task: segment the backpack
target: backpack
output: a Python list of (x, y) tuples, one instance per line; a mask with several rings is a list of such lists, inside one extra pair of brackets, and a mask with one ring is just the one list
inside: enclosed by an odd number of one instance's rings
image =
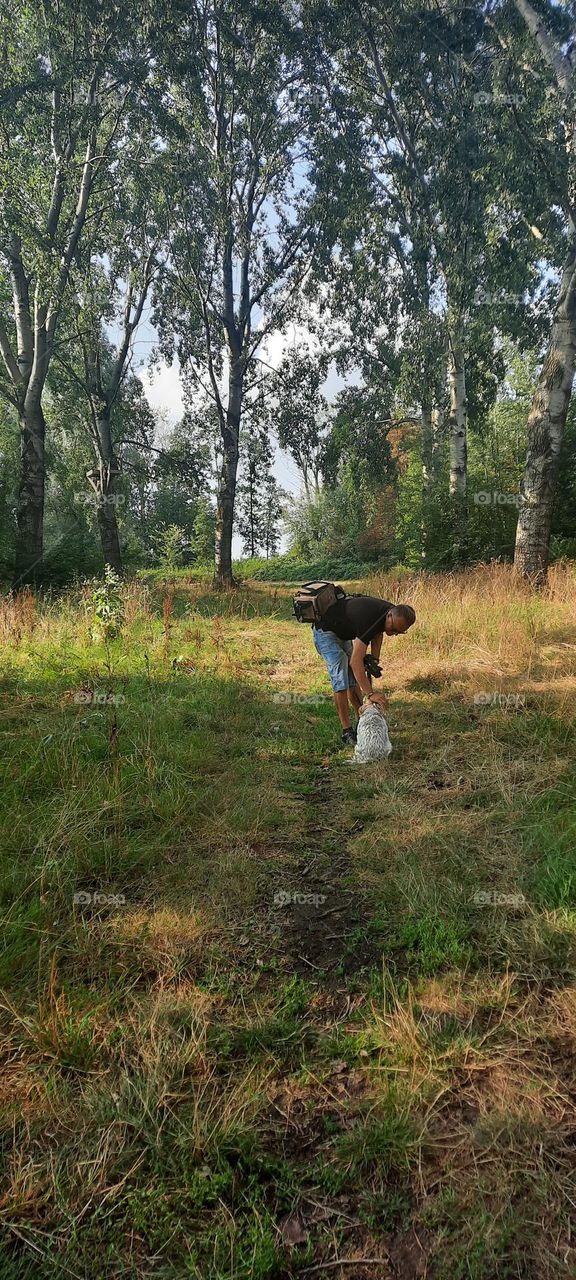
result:
[(343, 588), (330, 582), (322, 581), (304, 583), (293, 596), (293, 609), (296, 619), (300, 622), (305, 622), (313, 624), (321, 628), (323, 619), (328, 610), (340, 600), (346, 598), (346, 593)]

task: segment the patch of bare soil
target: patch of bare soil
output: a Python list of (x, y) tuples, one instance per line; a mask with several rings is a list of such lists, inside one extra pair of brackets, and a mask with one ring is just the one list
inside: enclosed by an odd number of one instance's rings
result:
[(335, 787), (330, 764), (322, 764), (318, 768), (312, 789), (306, 790), (307, 812), (303, 820), (304, 846), (295, 868), (293, 878), (292, 899), (286, 906), (284, 942), (295, 972), (310, 977), (316, 972), (324, 974), (324, 981), (330, 983), (330, 975), (347, 975), (367, 966), (377, 957), (377, 948), (362, 938), (355, 939), (358, 927), (369, 914), (366, 897), (345, 882), (352, 868), (347, 848), (348, 832), (334, 827), (334, 815), (339, 809), (332, 802)]
[(400, 1280), (419, 1280), (426, 1276), (432, 1238), (431, 1234), (425, 1227), (418, 1225), (398, 1234), (390, 1240), (388, 1247), (388, 1254), (392, 1270), (392, 1275)]

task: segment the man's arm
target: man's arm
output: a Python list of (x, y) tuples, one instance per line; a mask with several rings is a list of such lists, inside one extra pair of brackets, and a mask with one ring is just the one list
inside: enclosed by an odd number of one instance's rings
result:
[(378, 661), (380, 654), (383, 638), (383, 632), (381, 632), (372, 638), (370, 647), (372, 656)]
[(367, 645), (358, 638), (354, 638), (353, 645), (350, 661), (350, 665), (357, 684), (364, 695), (368, 696), (372, 691), (368, 675), (364, 667), (364, 657), (367, 651)]
[[(384, 695), (373, 691), (368, 675), (364, 667), (364, 657), (367, 651), (367, 645), (357, 637), (353, 642), (353, 646), (350, 661), (350, 665), (358, 686), (365, 696), (371, 696), (374, 703), (379, 702), (383, 707), (387, 707), (387, 699)], [(380, 642), (382, 638), (380, 635)]]

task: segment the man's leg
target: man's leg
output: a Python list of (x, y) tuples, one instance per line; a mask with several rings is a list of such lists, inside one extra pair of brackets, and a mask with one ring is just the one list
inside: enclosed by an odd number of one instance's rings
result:
[(338, 717), (343, 731), (351, 730), (349, 703), (350, 686), (354, 679), (349, 666), (349, 656), (348, 649), (351, 649), (351, 643), (341, 641), (334, 633), (314, 628), (313, 633), (314, 644), (319, 654), (323, 657), (328, 670)]
[(343, 691), (334, 692), (334, 699), (338, 715), (342, 728), (346, 729), (351, 727), (350, 713), (349, 709), (348, 696), (352, 691), (343, 690)]
[(362, 699), (359, 693), (356, 685), (349, 687), (348, 694), (350, 703), (358, 715), (362, 704)]

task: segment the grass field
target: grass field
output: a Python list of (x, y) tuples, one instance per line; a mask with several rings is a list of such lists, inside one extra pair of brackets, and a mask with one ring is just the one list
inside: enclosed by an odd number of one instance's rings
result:
[(384, 766), (351, 766), (309, 630), (290, 620), (290, 588), (255, 582), (221, 597), (196, 580), (123, 586), (118, 635), (107, 640), (95, 624), (89, 588), (43, 604), (26, 595), (0, 606), (2, 744), (0, 1019), (3, 1062), (1, 1085), (0, 1280), (75, 1276), (87, 1280), (282, 1280), (307, 1276), (341, 1280), (536, 1280), (575, 1276), (576, 930), (576, 570), (559, 563), (546, 593), (535, 598), (502, 567), (479, 568), (459, 576), (374, 579), (354, 587), (413, 603), (419, 620), (408, 636), (385, 640), (383, 653), (393, 754)]

